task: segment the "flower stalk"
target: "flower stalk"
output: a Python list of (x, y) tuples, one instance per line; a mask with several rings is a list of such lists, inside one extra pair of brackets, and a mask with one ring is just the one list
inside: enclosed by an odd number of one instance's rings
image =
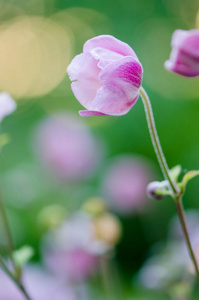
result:
[(24, 287), (22, 283), (18, 280), (17, 279), (10, 271), (7, 267), (3, 260), (1, 256), (0, 257), (0, 266), (9, 277), (16, 285), (23, 294), (27, 300), (31, 300), (31, 299)]
[(9, 224), (7, 216), (4, 205), (1, 193), (1, 190), (0, 193), (0, 212), (2, 219), (2, 223), (3, 223), (5, 235), (7, 239), (8, 252), (11, 262), (13, 266), (14, 270), (16, 276), (20, 277), (20, 271), (18, 267), (17, 267), (15, 262), (13, 258), (13, 253), (15, 249)]
[(170, 175), (168, 166), (164, 155), (161, 146), (158, 136), (155, 124), (154, 118), (150, 101), (148, 96), (146, 92), (142, 86), (140, 89), (140, 95), (142, 99), (145, 109), (147, 120), (149, 130), (153, 146), (160, 166), (165, 179), (167, 180), (172, 193), (171, 195), (174, 200), (176, 205), (177, 211), (181, 226), (189, 253), (189, 254), (194, 266), (198, 281), (199, 283), (199, 270), (196, 258), (191, 245), (189, 234), (187, 228), (184, 212), (182, 201), (182, 192), (177, 185), (172, 179)]

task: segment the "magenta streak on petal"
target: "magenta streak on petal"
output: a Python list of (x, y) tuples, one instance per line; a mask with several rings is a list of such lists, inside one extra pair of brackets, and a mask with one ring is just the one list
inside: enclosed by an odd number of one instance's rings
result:
[(96, 111), (82, 110), (79, 111), (80, 116), (85, 117), (93, 116), (94, 115), (99, 116), (97, 115), (103, 116), (107, 115), (106, 114)]
[(142, 71), (142, 69), (140, 65), (136, 63), (132, 62), (128, 62), (123, 65), (119, 66), (115, 73), (116, 76), (124, 80), (125, 81), (130, 83), (134, 85), (134, 86), (139, 88), (141, 84), (142, 78), (140, 75)]

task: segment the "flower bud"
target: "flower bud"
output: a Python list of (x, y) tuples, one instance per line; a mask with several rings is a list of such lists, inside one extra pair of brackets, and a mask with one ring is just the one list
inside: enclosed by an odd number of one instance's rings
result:
[(173, 34), (171, 43), (172, 49), (170, 56), (170, 59), (165, 62), (165, 68), (171, 71), (184, 76), (188, 77), (192, 77), (199, 76), (199, 30), (196, 29), (194, 30), (187, 31), (183, 30), (176, 30)]
[(114, 215), (109, 213), (106, 213), (101, 216), (93, 220), (94, 234), (95, 238), (102, 241), (110, 246), (115, 246), (118, 242), (120, 240), (121, 234), (121, 225), (119, 221)]
[(147, 187), (147, 193), (148, 197), (152, 199), (159, 200), (163, 199), (169, 192), (168, 187), (168, 183), (167, 181), (157, 182), (159, 181), (156, 181), (149, 183)]

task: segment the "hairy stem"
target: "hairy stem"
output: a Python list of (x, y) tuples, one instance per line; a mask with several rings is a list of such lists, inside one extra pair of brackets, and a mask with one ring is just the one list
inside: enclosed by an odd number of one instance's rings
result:
[(177, 197), (175, 200), (177, 210), (179, 218), (183, 232), (186, 243), (189, 253), (190, 256), (192, 260), (196, 273), (198, 282), (199, 284), (199, 270), (196, 258), (193, 251), (189, 235), (186, 223), (185, 217), (184, 210), (181, 197)]
[(8, 220), (4, 205), (1, 193), (1, 190), (0, 192), (0, 212), (2, 219), (2, 221), (4, 228), (5, 235), (7, 240), (8, 252), (10, 259), (13, 265), (13, 267), (16, 273), (16, 275), (19, 275), (18, 269), (13, 259), (13, 253), (15, 249), (14, 244), (12, 237), (11, 231), (10, 229)]
[(168, 182), (170, 186), (170, 188), (172, 192), (172, 196), (175, 202), (180, 222), (184, 235), (186, 243), (190, 256), (191, 259), (194, 265), (198, 281), (199, 283), (199, 271), (197, 263), (191, 244), (187, 228), (181, 199), (180, 190), (176, 184), (172, 179), (170, 175), (168, 166), (162, 150), (155, 125), (152, 109), (150, 101), (148, 96), (145, 90), (141, 87), (140, 92), (141, 97), (144, 105), (147, 119), (148, 126), (151, 138), (156, 155), (162, 171), (165, 178)]
[(173, 193), (174, 194), (178, 194), (179, 190), (175, 183), (176, 182), (173, 182), (169, 174), (169, 171), (166, 160), (164, 156), (160, 142), (158, 136), (154, 120), (151, 104), (148, 96), (144, 89), (141, 86), (140, 93), (141, 97), (144, 105), (147, 119), (148, 126), (151, 138), (156, 155), (165, 179), (168, 180), (170, 187)]

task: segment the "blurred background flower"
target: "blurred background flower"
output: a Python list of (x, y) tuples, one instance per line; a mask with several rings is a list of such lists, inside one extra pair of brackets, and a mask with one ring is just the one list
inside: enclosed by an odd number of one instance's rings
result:
[(44, 120), (37, 126), (35, 134), (34, 145), (37, 154), (40, 160), (40, 162), (46, 169), (50, 173), (65, 183), (78, 181), (87, 179), (93, 175), (102, 160), (103, 152), (103, 148), (99, 140), (93, 136), (82, 120), (72, 113), (66, 112), (68, 113), (58, 113)]
[(147, 185), (154, 177), (154, 170), (152, 164), (143, 157), (134, 155), (121, 155), (114, 158), (112, 162), (109, 165), (106, 172), (103, 177), (102, 189), (108, 202), (108, 205), (114, 210), (121, 214), (131, 214), (142, 210), (146, 207), (149, 202), (147, 198), (146, 189)]
[[(67, 299), (71, 300), (75, 300), (76, 298), (74, 290), (70, 286), (63, 282), (50, 275), (44, 270), (40, 267), (36, 265), (31, 265), (26, 267), (23, 276), (23, 281), (26, 288), (29, 293), (30, 297), (34, 300), (34, 299), (43, 300), (43, 299), (50, 300), (56, 297), (56, 299), (61, 300)], [(6, 299), (9, 300), (13, 299), (20, 300), (25, 300), (25, 298), (11, 280), (0, 270), (0, 279), (2, 284), (0, 292), (0, 299), (2, 300)]]
[(89, 216), (82, 214), (78, 213), (72, 216), (58, 227), (48, 233), (44, 240), (43, 247), (43, 257), (46, 264), (51, 271), (56, 275), (71, 281), (71, 280), (80, 281), (87, 278), (96, 271), (97, 263), (97, 253), (98, 247), (95, 242), (93, 234), (93, 230), (91, 220)]
[[(149, 253), (149, 256), (140, 270), (138, 274), (137, 279), (141, 285), (148, 289), (165, 290), (172, 291), (171, 286), (175, 286), (177, 283), (182, 284), (188, 285), (189, 289), (184, 292), (190, 292), (193, 281), (194, 269), (186, 247), (181, 228), (177, 216), (175, 216), (170, 223), (170, 231), (166, 243), (159, 243), (154, 246)], [(187, 225), (190, 236), (191, 242), (197, 258), (198, 260), (199, 254), (198, 250), (199, 240), (199, 210), (188, 210), (186, 213)]]

